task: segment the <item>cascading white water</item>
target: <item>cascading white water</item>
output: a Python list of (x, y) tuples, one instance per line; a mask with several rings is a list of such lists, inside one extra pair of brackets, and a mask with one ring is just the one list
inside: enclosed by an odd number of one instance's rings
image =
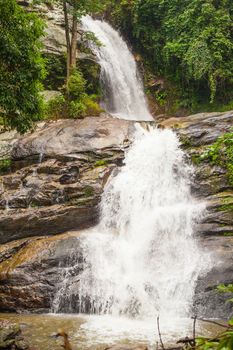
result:
[[(101, 204), (101, 219), (99, 225), (83, 234), (81, 241), (83, 262), (80, 268), (80, 256), (72, 256), (73, 266), (65, 268), (62, 285), (55, 296), (54, 305), (55, 311), (77, 312), (102, 315), (96, 322), (91, 319), (83, 327), (90, 332), (88, 337), (100, 333), (103, 338), (116, 334), (117, 339), (128, 330), (127, 337), (154, 341), (156, 317), (159, 315), (162, 321), (163, 332), (167, 333), (167, 339), (171, 339), (173, 331), (178, 332), (180, 336), (184, 335), (190, 323), (181, 321), (190, 317), (196, 281), (199, 275), (208, 269), (209, 259), (199, 246), (194, 235), (196, 226), (203, 214), (205, 206), (194, 199), (190, 191), (190, 184), (192, 180), (193, 168), (187, 164), (177, 136), (173, 131), (156, 129), (145, 130), (138, 123), (134, 142), (126, 153), (124, 166), (110, 178), (105, 188)], [(105, 45), (102, 49), (93, 48), (99, 59), (104, 77), (110, 81), (112, 105), (119, 116), (131, 118), (152, 119), (147, 108), (140, 81), (136, 79), (136, 66), (127, 47), (118, 34), (107, 23), (93, 20), (89, 17), (84, 17), (83, 22), (85, 29), (92, 30)], [(114, 319), (110, 319), (103, 315), (111, 315)], [(121, 55), (122, 63), (118, 61)]]
[(95, 54), (101, 67), (101, 79), (104, 95), (103, 107), (110, 113), (115, 116), (123, 119), (138, 120), (153, 120), (153, 119), (149, 112), (143, 90), (143, 86), (137, 70), (136, 63), (133, 56), (129, 50), (126, 44), (121, 37), (118, 32), (113, 29), (109, 24), (103, 21), (92, 19), (89, 15), (82, 18), (83, 28), (87, 31), (93, 32), (102, 45), (99, 46), (92, 42), (89, 43), (90, 47)]
[[(184, 161), (184, 153), (179, 147), (179, 142), (175, 134), (169, 130), (152, 130), (138, 134), (132, 146), (126, 155), (125, 164), (119, 174), (111, 179), (105, 189), (102, 201), (102, 218), (100, 223), (86, 239), (86, 267), (80, 277), (79, 292), (79, 300), (89, 300), (90, 312), (99, 314), (108, 313), (115, 315), (126, 315), (143, 319), (159, 315), (173, 318), (187, 317), (190, 313), (195, 284), (196, 280), (205, 265), (205, 259), (193, 236), (195, 224), (200, 217), (203, 210), (203, 205), (195, 201), (190, 194), (190, 177), (192, 170)], [(84, 311), (85, 305), (80, 305), (80, 309)]]

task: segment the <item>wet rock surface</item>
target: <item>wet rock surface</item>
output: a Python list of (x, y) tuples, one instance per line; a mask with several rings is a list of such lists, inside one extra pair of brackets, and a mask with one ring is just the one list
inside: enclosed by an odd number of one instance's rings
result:
[(206, 237), (201, 241), (202, 246), (211, 254), (212, 263), (213, 267), (209, 273), (199, 278), (196, 289), (194, 313), (207, 318), (229, 319), (233, 316), (232, 305), (228, 300), (233, 296), (230, 294), (216, 292), (217, 286), (220, 284), (230, 284), (233, 280), (233, 237), (227, 237), (214, 235)]
[(206, 201), (207, 212), (199, 230), (201, 234), (208, 235), (233, 234), (233, 189), (227, 180), (226, 170), (218, 166), (211, 164), (208, 160), (200, 161), (200, 155), (217, 140), (218, 137), (232, 130), (233, 122), (233, 112), (227, 112), (225, 113), (202, 113), (191, 116), (180, 118), (172, 118), (161, 121), (161, 126), (173, 128), (179, 134), (182, 145), (189, 157), (189, 161), (193, 163), (195, 167), (195, 175), (194, 182), (192, 186), (192, 192), (197, 198)]
[(0, 178), (0, 244), (17, 239), (39, 235), (57, 234), (72, 229), (79, 229), (92, 226), (98, 221), (98, 206), (104, 185), (115, 167), (121, 165), (124, 157), (124, 150), (129, 144), (133, 137), (134, 123), (112, 118), (105, 115), (99, 117), (89, 117), (82, 120), (61, 120), (57, 122), (46, 123), (39, 126), (35, 132), (19, 139), (15, 142), (11, 151), (11, 165), (8, 171), (3, 172)]
[(0, 259), (2, 262), (0, 266), (0, 275), (1, 279), (0, 290), (0, 308), (2, 311), (21, 312), (25, 310), (35, 312), (48, 312), (51, 310), (56, 287), (63, 280), (63, 269), (68, 268), (73, 266), (72, 254), (79, 252), (78, 268), (81, 272), (83, 259), (81, 254), (82, 250), (80, 246), (81, 239), (78, 233), (68, 233), (61, 235), (57, 235), (54, 237), (38, 237), (15, 241), (1, 246), (0, 251)]
[(9, 350), (13, 349), (18, 350), (30, 350), (28, 343), (25, 341), (21, 334), (21, 332), (20, 328), (18, 324), (15, 324), (5, 320), (0, 320), (0, 349)]
[(117, 166), (121, 166), (124, 156), (124, 151), (129, 145), (133, 138), (135, 127), (134, 123), (112, 118), (103, 114), (100, 118), (92, 117), (81, 120), (61, 120), (56, 122), (44, 123), (39, 124), (35, 132), (14, 140), (9, 154), (12, 160), (9, 169), (2, 171), (0, 178), (1, 183), (0, 206), (0, 240), (2, 244), (0, 248), (0, 310), (5, 311), (13, 311), (20, 312), (24, 310), (38, 312), (49, 311), (52, 305), (56, 287), (63, 277), (62, 273), (65, 267), (72, 267), (72, 254), (80, 253), (80, 270), (82, 262), (80, 240), (75, 233), (71, 234), (57, 235), (70, 229), (77, 230), (92, 226), (97, 223), (99, 214), (98, 206), (104, 186), (112, 172)]
[(195, 169), (195, 176), (192, 191), (198, 200), (203, 200), (206, 204), (206, 212), (199, 227), (199, 234), (202, 238), (200, 243), (211, 256), (213, 267), (209, 273), (201, 277), (197, 283), (194, 312), (200, 316), (223, 319), (232, 317), (232, 305), (226, 300), (231, 297), (225, 294), (221, 294), (216, 291), (217, 285), (233, 283), (233, 189), (228, 181), (225, 169), (215, 165), (211, 164), (208, 160), (200, 161), (200, 155), (217, 140), (218, 137), (232, 130), (233, 122), (233, 111), (223, 113), (202, 113), (192, 116), (181, 118), (172, 118), (161, 121), (161, 125), (165, 127), (170, 127), (177, 131), (180, 137), (183, 147), (186, 151), (189, 157), (189, 161), (194, 163)]

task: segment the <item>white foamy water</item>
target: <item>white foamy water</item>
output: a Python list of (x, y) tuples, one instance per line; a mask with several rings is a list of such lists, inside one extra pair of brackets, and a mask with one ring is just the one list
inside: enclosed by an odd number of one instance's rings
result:
[(83, 27), (87, 31), (93, 32), (102, 45), (99, 47), (92, 42), (89, 45), (93, 52), (94, 52), (101, 67), (101, 79), (104, 95), (103, 106), (105, 110), (115, 116), (123, 119), (140, 120), (153, 120), (153, 119), (148, 110), (147, 103), (144, 94), (143, 85), (138, 73), (136, 63), (133, 56), (129, 50), (126, 44), (121, 37), (118, 32), (113, 29), (108, 23), (98, 20), (93, 20), (89, 15), (82, 18)]
[[(184, 153), (180, 146), (178, 138), (173, 131), (155, 129), (145, 130), (138, 124), (134, 141), (125, 156), (124, 166), (116, 171), (109, 180), (105, 188), (101, 203), (101, 216), (99, 225), (83, 233), (80, 237), (80, 251), (71, 253), (69, 266), (63, 269), (62, 282), (55, 295), (53, 308), (57, 312), (76, 312), (92, 316), (85, 316), (86, 321), (81, 327), (91, 342), (110, 343), (126, 339), (155, 344), (158, 338), (156, 319), (159, 315), (164, 342), (170, 342), (173, 338), (190, 335), (193, 300), (197, 278), (208, 270), (210, 262), (209, 257), (202, 251), (195, 237), (196, 226), (204, 214), (205, 205), (195, 200), (190, 191), (194, 168), (187, 164)], [(131, 119), (152, 119), (148, 111), (141, 82), (137, 77), (136, 65), (129, 50), (118, 33), (105, 22), (95, 21), (89, 17), (84, 17), (83, 22), (84, 29), (93, 31), (97, 37), (105, 45), (100, 48), (91, 45), (100, 63), (102, 71), (102, 80), (106, 90), (106, 108), (119, 117)]]
[(87, 333), (92, 333), (100, 341), (127, 338), (153, 343), (156, 336), (156, 316), (160, 316), (164, 340), (168, 341), (176, 337), (187, 335), (190, 330), (190, 318), (192, 314), (193, 297), (198, 276), (207, 270), (209, 259), (199, 246), (194, 236), (196, 226), (203, 214), (204, 206), (193, 198), (190, 192), (190, 183), (194, 169), (185, 163), (184, 153), (179, 146), (179, 140), (171, 130), (154, 130), (146, 131), (139, 127), (135, 140), (126, 154), (125, 164), (118, 173), (112, 176), (105, 188), (101, 205), (101, 220), (98, 226), (82, 234), (82, 253), (85, 259), (83, 270), (78, 276), (78, 282), (75, 281), (74, 274), (77, 264), (66, 273), (60, 295), (56, 300), (57, 310), (61, 310), (61, 304), (68, 306), (64, 299), (72, 302), (65, 311), (71, 312), (72, 308), (81, 313), (100, 315), (100, 318), (92, 317), (83, 326)]
[(202, 215), (203, 205), (195, 201), (190, 194), (190, 176), (193, 170), (185, 164), (183, 151), (179, 147), (179, 143), (175, 134), (169, 130), (162, 131), (153, 130), (137, 136), (125, 159), (125, 165), (117, 176), (113, 177), (106, 186), (101, 205), (102, 217), (100, 224), (86, 238), (86, 266), (83, 273), (80, 277), (79, 292), (80, 300), (90, 300), (90, 312), (101, 314), (125, 315), (142, 319), (159, 316), (163, 317), (186, 317), (190, 315), (195, 283), (205, 264), (205, 259), (193, 236), (195, 225)]

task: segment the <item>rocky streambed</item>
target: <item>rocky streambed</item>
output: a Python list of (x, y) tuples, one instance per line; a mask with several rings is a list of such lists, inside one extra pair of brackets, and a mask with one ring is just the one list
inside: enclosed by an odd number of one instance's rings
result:
[[(6, 160), (1, 163), (0, 232), (0, 310), (15, 312), (29, 311), (34, 312), (48, 312), (51, 308), (57, 284), (63, 279), (62, 268), (71, 266), (72, 262), (71, 255), (79, 253), (77, 269), (82, 269), (81, 239), (80, 230), (93, 226), (98, 222), (99, 214), (98, 206), (104, 186), (110, 175), (123, 165), (124, 152), (133, 140), (136, 124), (129, 121), (114, 119), (105, 114), (98, 117), (89, 117), (82, 120), (64, 120), (40, 123), (34, 132), (23, 136), (0, 134), (1, 155)], [(171, 127), (176, 130), (187, 153), (187, 161), (194, 161), (196, 170), (192, 190), (195, 196), (207, 203), (207, 212), (200, 225), (196, 237), (211, 255), (215, 266), (206, 276), (198, 281), (196, 291), (195, 312), (206, 317), (226, 318), (230, 316), (231, 310), (229, 303), (225, 303), (227, 296), (216, 293), (215, 288), (220, 283), (233, 283), (233, 258), (232, 254), (233, 244), (233, 212), (233, 190), (228, 181), (225, 170), (206, 161), (196, 162), (197, 157), (221, 135), (229, 131), (233, 124), (233, 113), (220, 113), (200, 114), (182, 118), (161, 119), (154, 123), (162, 127)]]

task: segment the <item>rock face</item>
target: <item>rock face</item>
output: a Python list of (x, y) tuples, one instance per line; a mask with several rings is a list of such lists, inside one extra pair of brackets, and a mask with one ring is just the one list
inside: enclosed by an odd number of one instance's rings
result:
[(98, 205), (104, 185), (115, 166), (120, 165), (124, 156), (124, 150), (128, 145), (133, 136), (134, 123), (115, 119), (104, 115), (98, 118), (91, 117), (80, 120), (63, 120), (42, 125), (35, 132), (20, 139), (15, 143), (11, 153), (12, 159), (11, 166), (8, 173), (1, 177), (0, 218), (0, 242), (4, 243), (21, 238), (38, 235), (45, 235), (63, 232), (67, 230), (92, 226), (98, 220)]
[[(115, 168), (122, 165), (125, 150), (133, 139), (135, 124), (129, 121), (114, 119), (104, 114), (100, 117), (92, 117), (81, 120), (64, 120), (40, 124), (34, 133), (29, 134), (17, 140), (11, 140), (11, 150), (12, 162), (9, 170), (3, 169), (1, 178), (0, 225), (0, 240), (2, 244), (0, 251), (0, 309), (4, 311), (21, 311), (26, 310), (36, 312), (50, 310), (57, 287), (62, 280), (61, 268), (72, 266), (71, 255), (79, 252), (77, 268), (82, 270), (82, 236), (76, 231), (91, 226), (98, 221), (98, 205), (104, 185)], [(233, 124), (233, 112), (202, 114), (181, 118), (172, 118), (158, 121), (161, 127), (171, 127), (176, 130), (187, 153), (187, 160), (195, 163), (196, 175), (192, 190), (197, 199), (206, 200), (207, 212), (199, 228), (198, 236), (206, 250), (212, 255), (214, 269), (198, 280), (194, 312), (201, 316), (226, 318), (231, 316), (231, 305), (224, 302), (229, 296), (216, 293), (216, 286), (220, 283), (233, 283), (233, 237), (228, 236), (233, 232), (233, 190), (228, 183), (225, 170), (212, 165), (206, 160), (202, 162), (196, 161), (205, 149), (211, 145), (219, 136), (229, 131)], [(64, 233), (72, 228), (75, 232)]]
[(208, 212), (200, 227), (200, 232), (205, 235), (222, 234), (224, 233), (229, 234), (233, 233), (233, 189), (227, 180), (226, 171), (219, 166), (213, 165), (207, 160), (200, 162), (200, 155), (217, 140), (218, 137), (231, 130), (233, 125), (233, 111), (226, 113), (204, 113), (182, 118), (173, 118), (162, 121), (161, 124), (164, 127), (170, 127), (177, 131), (184, 148), (195, 166), (195, 181), (193, 185), (193, 192), (196, 197), (205, 200)]
[(195, 308), (194, 312), (206, 317), (215, 318), (230, 318), (232, 315), (232, 305), (225, 302), (231, 296), (217, 293), (216, 286), (222, 283), (226, 284), (233, 283), (233, 188), (229, 183), (227, 178), (225, 169), (215, 165), (210, 164), (209, 160), (200, 161), (200, 155), (215, 142), (218, 137), (232, 130), (233, 122), (233, 112), (226, 113), (204, 113), (182, 118), (171, 118), (167, 120), (161, 121), (162, 126), (167, 127), (171, 127), (178, 132), (182, 143), (190, 158), (195, 164), (195, 180), (193, 186), (193, 193), (197, 198), (205, 201), (207, 210), (206, 214), (199, 228), (199, 233), (202, 237), (202, 244), (211, 255), (213, 268), (207, 275), (199, 279), (197, 286)]
[(46, 34), (43, 41), (45, 48), (44, 48), (46, 53), (58, 55), (64, 54), (66, 51), (66, 42), (64, 28), (64, 23), (62, 9), (58, 6), (54, 6), (46, 4), (39, 5), (33, 4), (33, 1), (29, 0), (17, 0), (18, 4), (26, 8), (30, 12), (34, 12), (38, 13), (41, 17), (45, 19), (46, 23), (46, 27), (45, 32)]
[[(80, 251), (80, 238), (78, 233), (68, 233), (61, 235), (57, 235), (54, 237), (38, 237), (25, 239), (12, 242), (2, 246), (0, 250), (0, 261), (2, 261), (0, 269), (1, 276), (0, 295), (0, 309), (4, 311), (12, 311), (21, 312), (25, 310), (36, 312), (48, 312), (52, 305), (53, 297), (56, 291), (56, 287), (61, 281), (62, 276), (61, 271), (64, 267), (68, 268), (72, 262), (69, 257), (75, 252)], [(82, 269), (82, 258), (80, 254), (80, 263), (79, 268)]]

